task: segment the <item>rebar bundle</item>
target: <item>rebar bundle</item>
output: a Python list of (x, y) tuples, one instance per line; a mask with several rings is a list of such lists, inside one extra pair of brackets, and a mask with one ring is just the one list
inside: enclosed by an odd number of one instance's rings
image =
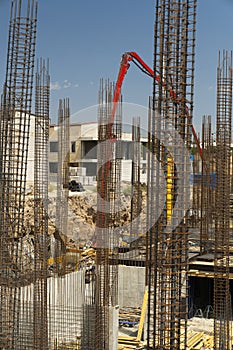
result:
[[(66, 252), (66, 248), (68, 225), (68, 206), (69, 184), (69, 170), (70, 148), (70, 133), (70, 115), (69, 98), (63, 100), (59, 100), (58, 123), (58, 163), (57, 186), (57, 192), (56, 215), (56, 231), (54, 234), (55, 240), (55, 257), (64, 256)], [(65, 259), (63, 263), (62, 273), (66, 272), (65, 271)], [(58, 273), (60, 269), (58, 265), (58, 271)]]
[[(187, 150), (191, 143), (191, 130), (193, 103), (194, 59), (196, 12), (196, 1), (156, 0), (154, 71), (158, 73), (162, 83), (158, 83), (154, 78), (152, 114), (150, 126), (150, 143), (149, 148), (151, 152), (150, 161), (148, 168), (150, 172), (149, 184), (148, 227), (148, 274), (149, 301), (148, 306), (148, 348), (157, 349), (180, 349), (182, 331), (184, 339), (183, 343), (186, 344), (187, 332), (186, 324), (188, 315), (187, 302), (188, 232), (185, 214), (189, 206), (187, 177), (189, 176)], [(170, 92), (171, 87), (175, 93), (172, 98)], [(183, 324), (184, 329), (180, 330)]]
[(47, 310), (47, 289), (48, 267), (47, 263), (48, 257), (48, 151), (49, 129), (49, 109), (50, 87), (50, 79), (48, 66), (42, 58), (37, 66), (35, 100), (35, 142), (34, 185), (34, 297), (33, 304), (34, 318), (33, 322), (34, 328), (34, 349), (48, 349), (48, 333)]
[(215, 183), (214, 172), (214, 151), (212, 134), (211, 121), (211, 116), (203, 116), (202, 129), (202, 167), (201, 180), (199, 184), (199, 188), (201, 188), (201, 204), (200, 208), (201, 210), (200, 233), (200, 249), (201, 253), (206, 253), (213, 252), (213, 244), (214, 238), (212, 234), (213, 230), (214, 198)]
[[(110, 339), (109, 325), (111, 309), (117, 305), (118, 295), (118, 291), (117, 287), (118, 281), (118, 252), (119, 236), (118, 232), (119, 228), (120, 194), (121, 162), (121, 142), (120, 144), (122, 129), (121, 121), (122, 111), (121, 102), (118, 103), (116, 114), (112, 121), (113, 84), (101, 81), (99, 96), (99, 107), (98, 116), (99, 120), (98, 137), (98, 164), (97, 187), (98, 196), (97, 199), (97, 215), (96, 238), (96, 282), (95, 311), (95, 317), (91, 317), (96, 324), (91, 326), (92, 333), (89, 337), (88, 343), (84, 340), (83, 349), (96, 349), (101, 350), (105, 349), (110, 350), (112, 346)], [(94, 341), (91, 344), (90, 340)]]
[(1, 198), (0, 219), (0, 302), (1, 306), (0, 315), (0, 347), (6, 349), (17, 349), (18, 321), (20, 298), (20, 289), (21, 277), (23, 269), (21, 256), (22, 254), (22, 242), (21, 240), (24, 235), (24, 213), (27, 161), (30, 118), (32, 98), (33, 76), (36, 36), (37, 12), (37, 1), (29, 0), (27, 6), (25, 15), (22, 14), (22, 0), (11, 2), (11, 15), (10, 19), (6, 75), (1, 110), (0, 133), (1, 131), (0, 156), (0, 194)]
[(229, 227), (230, 211), (230, 177), (231, 133), (232, 105), (232, 52), (223, 51), (222, 56), (219, 51), (219, 57), (217, 73), (217, 111), (216, 140), (217, 155), (216, 164), (216, 190), (215, 213), (215, 240), (214, 263), (214, 349), (231, 349), (230, 333), (231, 305), (229, 279), (229, 255), (230, 231)]
[(193, 176), (192, 197), (192, 204), (190, 214), (190, 226), (195, 227), (199, 227), (201, 218), (201, 180), (196, 177), (201, 176), (202, 161), (199, 153), (196, 149), (196, 147), (194, 147), (195, 151), (193, 155)]
[(131, 213), (130, 228), (130, 232), (131, 238), (138, 238), (140, 231), (140, 218), (139, 218), (141, 211), (142, 202), (141, 194), (140, 171), (141, 154), (140, 133), (140, 117), (134, 117), (132, 125), (132, 163), (131, 186)]

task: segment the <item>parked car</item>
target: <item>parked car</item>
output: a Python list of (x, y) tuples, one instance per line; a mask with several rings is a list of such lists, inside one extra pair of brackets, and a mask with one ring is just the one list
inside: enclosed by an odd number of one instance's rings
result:
[(82, 184), (83, 183), (77, 182), (74, 180), (73, 180), (69, 182), (69, 190), (72, 192), (82, 192), (86, 190), (84, 188)]

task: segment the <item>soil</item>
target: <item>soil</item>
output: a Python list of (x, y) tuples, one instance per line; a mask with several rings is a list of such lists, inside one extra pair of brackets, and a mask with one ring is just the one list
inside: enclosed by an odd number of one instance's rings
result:
[[(59, 232), (64, 239), (63, 235), (67, 235), (66, 239), (67, 243), (84, 246), (90, 246), (94, 243), (97, 217), (97, 197), (96, 188), (92, 187), (87, 189), (83, 192), (69, 192), (68, 203), (68, 213), (67, 232)], [(119, 228), (121, 238), (129, 233), (131, 217), (131, 200), (130, 185), (125, 186), (121, 195), (120, 211), (117, 219), (118, 225), (116, 222), (116, 218), (113, 222), (113, 226)], [(56, 209), (57, 201), (56, 190), (49, 192), (48, 213), (48, 231), (49, 235), (54, 234), (56, 227)], [(34, 229), (34, 198), (32, 192), (31, 192), (26, 196), (25, 217), (25, 227), (28, 234), (33, 233)], [(141, 223), (141, 230), (145, 229), (145, 224), (146, 216), (144, 212), (146, 204), (146, 189), (142, 187), (142, 205), (143, 211)], [(61, 213), (62, 209), (58, 212)]]

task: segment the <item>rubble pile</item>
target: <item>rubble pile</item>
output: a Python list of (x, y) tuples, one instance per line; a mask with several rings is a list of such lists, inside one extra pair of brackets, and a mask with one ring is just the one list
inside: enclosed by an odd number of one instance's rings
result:
[[(95, 228), (97, 217), (97, 195), (95, 191), (87, 191), (79, 193), (70, 193), (68, 201), (68, 238), (80, 245), (91, 246), (94, 240), (95, 234)], [(121, 201), (120, 221), (121, 233), (123, 234), (128, 232), (125, 231), (129, 230), (131, 217), (130, 218), (131, 204), (131, 195), (127, 193), (122, 192)], [(25, 218), (25, 228), (27, 233), (33, 232), (34, 224), (34, 199), (31, 193), (26, 197)], [(50, 236), (55, 231), (56, 217), (56, 197), (53, 193), (49, 198), (48, 208), (49, 234)], [(146, 191), (142, 190), (142, 207), (145, 208), (146, 202)], [(145, 222), (146, 216), (143, 221)]]

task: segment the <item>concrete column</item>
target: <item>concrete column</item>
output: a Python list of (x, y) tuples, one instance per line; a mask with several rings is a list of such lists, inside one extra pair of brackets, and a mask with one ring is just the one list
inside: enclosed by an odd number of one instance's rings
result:
[(119, 316), (119, 305), (112, 307), (109, 308), (109, 350), (118, 350), (118, 334)]

